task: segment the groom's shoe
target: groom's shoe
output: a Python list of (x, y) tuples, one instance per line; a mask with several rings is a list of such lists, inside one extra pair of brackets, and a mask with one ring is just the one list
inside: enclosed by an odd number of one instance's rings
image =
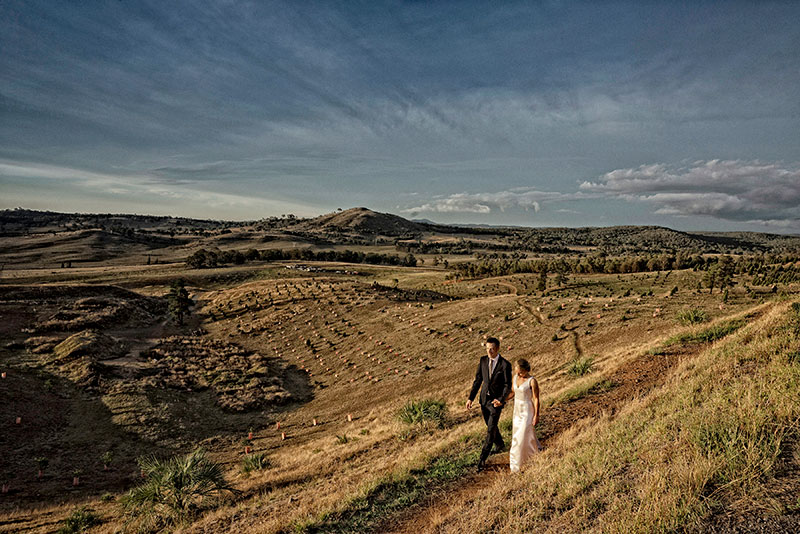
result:
[(480, 473), (485, 470), (485, 463), (482, 461), (477, 464), (477, 468), (476, 469), (477, 473)]

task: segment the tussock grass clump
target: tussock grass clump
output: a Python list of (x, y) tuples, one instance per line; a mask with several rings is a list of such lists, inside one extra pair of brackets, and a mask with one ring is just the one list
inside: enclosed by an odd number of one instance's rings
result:
[(583, 376), (591, 372), (594, 362), (593, 358), (589, 357), (582, 357), (574, 360), (570, 364), (567, 369), (567, 372), (570, 376), (577, 377)]
[(164, 460), (153, 457), (147, 457), (139, 460), (139, 465), (146, 479), (144, 483), (133, 489), (120, 500), (130, 523), (135, 523), (139, 531), (154, 531), (185, 522), (202, 507), (208, 507), (214, 497), (219, 497), (225, 492), (237, 492), (226, 482), (221, 465), (208, 459), (203, 449), (198, 449), (189, 454)]
[(98, 516), (91, 510), (85, 507), (81, 507), (74, 510), (63, 522), (61, 528), (58, 530), (58, 534), (76, 534), (84, 532), (89, 528), (100, 523)]
[(705, 311), (697, 308), (693, 308), (691, 309), (683, 310), (678, 312), (676, 317), (681, 324), (688, 325), (698, 324), (707, 321), (708, 317)]
[(432, 425), (442, 429), (446, 425), (447, 419), (447, 407), (445, 402), (441, 400), (429, 399), (413, 400), (409, 401), (402, 407), (398, 413), (399, 420), (407, 424), (414, 425)]
[(252, 472), (266, 469), (270, 467), (271, 463), (266, 454), (262, 453), (254, 453), (245, 456), (241, 463), (241, 470), (243, 474), (248, 475)]

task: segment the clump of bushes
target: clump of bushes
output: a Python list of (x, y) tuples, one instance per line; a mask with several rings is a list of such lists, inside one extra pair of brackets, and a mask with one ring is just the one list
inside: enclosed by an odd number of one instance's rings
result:
[(409, 401), (402, 407), (398, 413), (398, 417), (403, 423), (414, 425), (432, 425), (442, 429), (446, 425), (447, 419), (447, 407), (445, 402), (441, 400), (429, 399), (413, 400)]

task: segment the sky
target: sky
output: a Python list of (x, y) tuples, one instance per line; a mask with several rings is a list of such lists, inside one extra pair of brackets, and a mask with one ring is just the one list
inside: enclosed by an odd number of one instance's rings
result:
[(357, 206), (436, 222), (541, 226), (661, 225), (683, 230), (800, 232), (800, 2), (619, 2), (319, 1), (67, 1), (0, 0), (0, 206), (71, 212), (155, 214), (245, 221), (286, 214), (309, 216)]

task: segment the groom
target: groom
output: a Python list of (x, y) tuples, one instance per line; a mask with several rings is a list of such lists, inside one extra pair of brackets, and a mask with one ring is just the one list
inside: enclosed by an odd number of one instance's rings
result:
[(495, 452), (501, 452), (505, 446), (498, 427), (499, 418), (506, 398), (511, 390), (511, 364), (499, 354), (500, 343), (498, 339), (491, 337), (486, 340), (487, 356), (481, 357), (475, 377), (466, 406), (467, 410), (471, 410), (473, 401), (480, 387), (480, 403), (481, 411), (487, 427), (487, 434), (480, 457), (477, 468), (480, 473), (485, 467), (485, 463), (492, 450), (492, 445), (496, 446)]

